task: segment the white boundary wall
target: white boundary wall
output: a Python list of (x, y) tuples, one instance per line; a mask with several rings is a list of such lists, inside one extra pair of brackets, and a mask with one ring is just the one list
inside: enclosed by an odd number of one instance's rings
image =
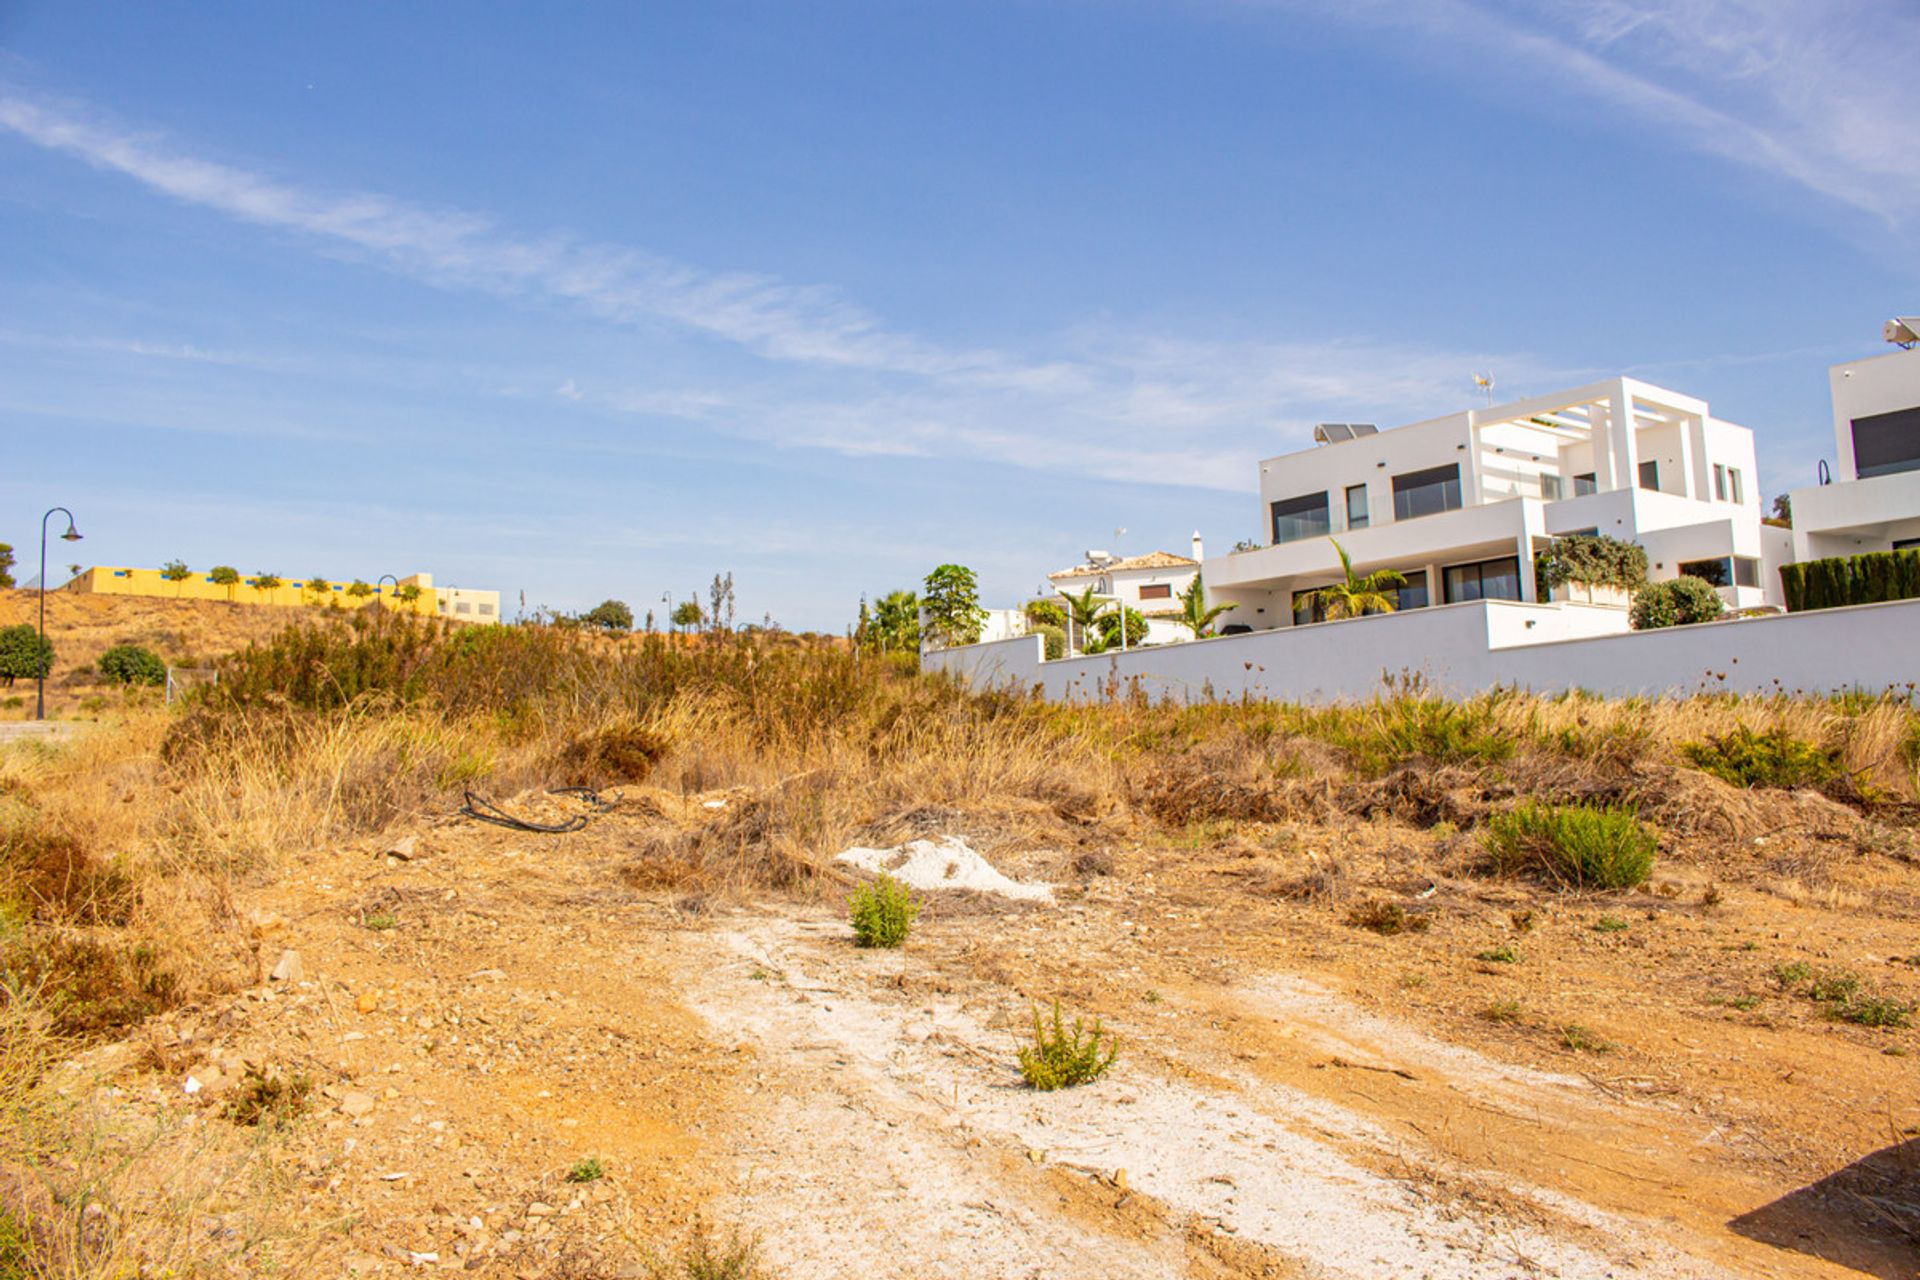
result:
[[(1137, 686), (1153, 700), (1258, 699), (1312, 702), (1371, 697), (1387, 679), (1417, 673), (1439, 692), (1461, 697), (1502, 685), (1549, 693), (1578, 689), (1612, 697), (1714, 691), (1758, 693), (1896, 689), (1911, 696), (1920, 677), (1920, 599), (1638, 632), (1533, 641), (1523, 622), (1532, 610), (1544, 621), (1556, 607), (1485, 601), (1232, 636), (1118, 654), (1041, 662), (1041, 637), (1031, 636), (926, 654), (922, 669), (949, 672), (970, 685), (1030, 688), (1053, 700), (1094, 700)], [(1535, 631), (1565, 632), (1563, 620)]]

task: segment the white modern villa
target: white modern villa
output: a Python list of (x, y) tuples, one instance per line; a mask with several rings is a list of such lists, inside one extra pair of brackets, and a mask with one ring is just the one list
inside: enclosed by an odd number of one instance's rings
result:
[(1191, 633), (1176, 620), (1182, 609), (1181, 598), (1199, 571), (1204, 549), (1200, 533), (1193, 534), (1191, 558), (1163, 551), (1123, 558), (1091, 550), (1082, 563), (1047, 575), (1056, 592), (1078, 596), (1091, 588), (1096, 596), (1140, 612), (1147, 624), (1147, 644), (1175, 643), (1191, 638)]
[(1393, 568), (1407, 579), (1397, 594), (1400, 611), (1478, 600), (1536, 601), (1532, 556), (1557, 536), (1596, 532), (1643, 546), (1655, 581), (1690, 574), (1711, 580), (1735, 609), (1778, 604), (1778, 566), (1792, 555), (1788, 532), (1762, 525), (1752, 432), (1713, 417), (1706, 402), (1629, 378), (1617, 379), (1382, 431), (1365, 424), (1325, 424), (1315, 430), (1316, 446), (1259, 463), (1260, 518), (1266, 545), (1205, 560), (1203, 573), (1212, 600), (1237, 604), (1230, 629), (1268, 630), (1320, 621), (1313, 592), (1341, 576), (1336, 539), (1360, 574)]
[(1827, 474), (1820, 485), (1790, 492), (1795, 561), (1920, 547), (1920, 345), (1832, 367), (1830, 373), (1838, 475)]

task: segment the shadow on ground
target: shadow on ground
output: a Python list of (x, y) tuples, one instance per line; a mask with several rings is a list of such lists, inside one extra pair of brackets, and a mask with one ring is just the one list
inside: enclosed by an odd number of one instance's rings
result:
[(1910, 1139), (1875, 1152), (1830, 1175), (1733, 1220), (1730, 1228), (1746, 1237), (1846, 1266), (1883, 1280), (1910, 1280), (1920, 1272), (1920, 1139)]

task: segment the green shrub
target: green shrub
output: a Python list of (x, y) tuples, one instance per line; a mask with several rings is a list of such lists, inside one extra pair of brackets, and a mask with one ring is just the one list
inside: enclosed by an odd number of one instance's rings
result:
[(1634, 630), (1658, 629), (1678, 625), (1690, 625), (1716, 619), (1724, 613), (1725, 603), (1711, 585), (1701, 578), (1684, 575), (1671, 580), (1646, 584), (1635, 593), (1630, 612), (1630, 623)]
[(51, 641), (43, 641), (32, 624), (24, 623), (0, 628), (0, 683), (11, 684), (14, 679), (37, 679), (50, 674), (54, 656)]
[(848, 900), (852, 925), (858, 946), (892, 948), (900, 946), (906, 939), (920, 911), (920, 903), (904, 885), (882, 872), (874, 881), (857, 886)]
[[(1130, 649), (1139, 647), (1145, 642), (1148, 632), (1148, 624), (1144, 616), (1136, 609), (1124, 606), (1126, 646)], [(1118, 649), (1120, 645), (1121, 623), (1119, 614), (1110, 611), (1100, 614), (1096, 622), (1096, 631), (1108, 650)]]
[(1041, 635), (1044, 641), (1044, 659), (1050, 661), (1065, 657), (1067, 639), (1065, 631), (1062, 627), (1050, 624), (1035, 624), (1032, 628), (1033, 633)]
[(236, 1093), (223, 1110), (226, 1117), (236, 1123), (252, 1126), (269, 1125), (277, 1127), (289, 1122), (303, 1110), (312, 1087), (310, 1079), (303, 1074), (283, 1075), (249, 1067)]
[(1077, 1016), (1069, 1027), (1065, 1021), (1057, 998), (1053, 1003), (1050, 1023), (1043, 1019), (1037, 1005), (1033, 1010), (1033, 1044), (1019, 1049), (1018, 1060), (1022, 1076), (1029, 1085), (1039, 1091), (1049, 1091), (1081, 1085), (1097, 1079), (1111, 1068), (1117, 1055), (1117, 1044), (1097, 1018), (1088, 1029)]
[(1521, 962), (1522, 956), (1512, 945), (1504, 943), (1497, 947), (1477, 953), (1476, 959), (1486, 963), (1517, 964)]
[(567, 1180), (574, 1183), (584, 1183), (596, 1181), (606, 1176), (603, 1163), (596, 1157), (587, 1157), (575, 1163), (568, 1171)]
[(1657, 848), (1656, 836), (1631, 807), (1575, 805), (1557, 806), (1529, 800), (1489, 818), (1485, 843), (1497, 867), (1510, 873), (1534, 870), (1563, 885), (1586, 888), (1621, 889), (1642, 883), (1649, 875)]
[(124, 685), (141, 685), (158, 686), (166, 681), (167, 667), (164, 661), (152, 651), (136, 644), (127, 643), (114, 646), (105, 651), (98, 661), (98, 670), (111, 682)]
[(1760, 734), (1743, 725), (1725, 735), (1709, 737), (1705, 742), (1684, 744), (1681, 755), (1698, 768), (1738, 787), (1795, 789), (1820, 785), (1840, 776), (1839, 752), (1790, 736), (1782, 725)]
[(1570, 535), (1554, 539), (1535, 559), (1536, 582), (1543, 592), (1565, 585), (1607, 586), (1634, 592), (1646, 582), (1648, 563), (1646, 552), (1639, 545), (1603, 535)]
[(1066, 622), (1066, 612), (1059, 600), (1050, 598), (1040, 598), (1028, 601), (1024, 607), (1025, 616), (1029, 624), (1034, 627), (1054, 627), (1064, 629)]
[(1871, 995), (1861, 995), (1849, 999), (1835, 1011), (1839, 1019), (1859, 1025), (1878, 1028), (1901, 1028), (1909, 1025), (1915, 1006), (1886, 997)]
[(1797, 563), (1783, 566), (1780, 571), (1786, 607), (1795, 612), (1920, 597), (1920, 549), (1903, 549)]
[(1517, 748), (1514, 739), (1500, 726), (1495, 711), (1500, 694), (1489, 694), (1459, 702), (1414, 691), (1395, 692), (1358, 707), (1334, 707), (1302, 714), (1301, 731), (1340, 748), (1360, 771), (1378, 775), (1414, 758), (1438, 764), (1491, 764), (1511, 758)]

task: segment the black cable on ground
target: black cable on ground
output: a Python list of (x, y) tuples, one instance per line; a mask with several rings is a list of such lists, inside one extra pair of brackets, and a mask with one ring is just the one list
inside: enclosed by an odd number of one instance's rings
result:
[[(587, 826), (592, 815), (575, 815), (558, 824), (538, 823), (510, 813), (488, 798), (466, 789), (464, 793), (465, 801), (460, 811), (465, 816), (511, 829), (544, 834), (561, 834), (579, 831)], [(580, 796), (596, 814), (608, 811), (614, 806), (600, 797), (593, 789), (584, 787), (569, 787), (550, 790), (549, 794), (567, 794)]]

